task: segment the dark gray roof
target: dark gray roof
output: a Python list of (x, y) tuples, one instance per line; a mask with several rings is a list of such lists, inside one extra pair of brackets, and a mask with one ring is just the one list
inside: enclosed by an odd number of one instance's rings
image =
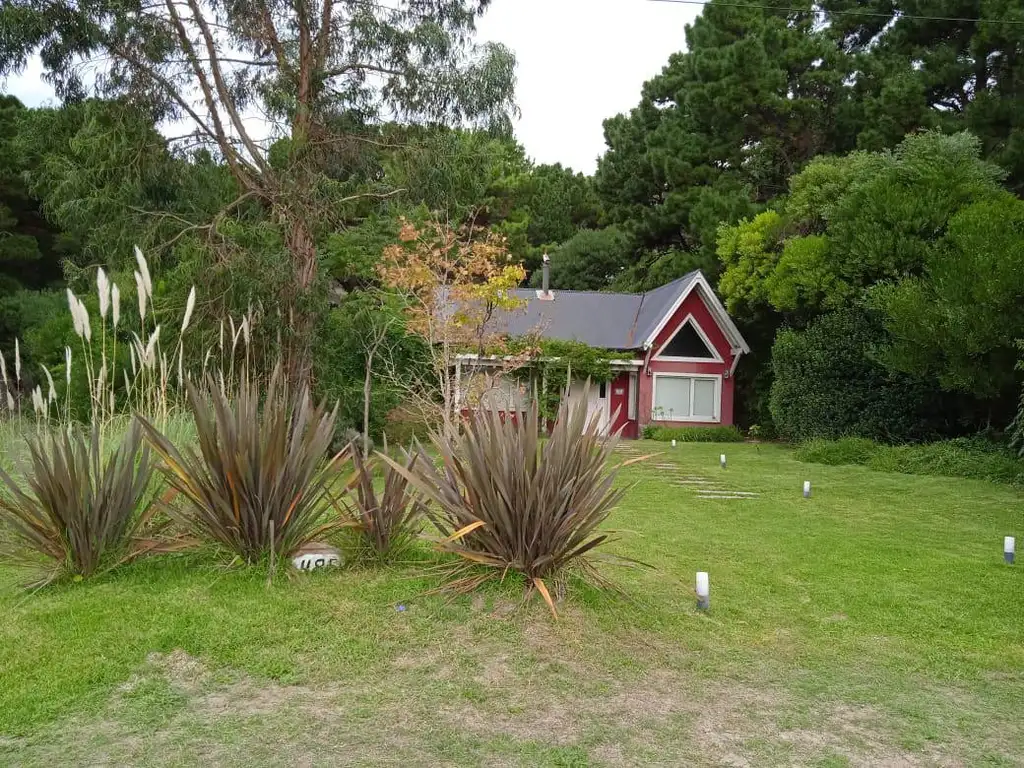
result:
[(513, 336), (521, 336), (533, 332), (539, 333), (543, 338), (579, 341), (594, 347), (626, 350), (640, 348), (675, 302), (690, 286), (700, 273), (695, 271), (656, 289), (643, 293), (615, 293), (553, 290), (554, 300), (541, 300), (534, 289), (517, 289), (514, 294), (527, 302), (525, 309), (519, 309), (498, 319), (502, 330)]

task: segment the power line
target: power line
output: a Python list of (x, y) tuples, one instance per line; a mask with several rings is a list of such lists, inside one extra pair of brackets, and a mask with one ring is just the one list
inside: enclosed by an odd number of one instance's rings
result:
[[(883, 18), (912, 19), (919, 20), (976, 23), (985, 23), (1011, 25), (1024, 25), (1024, 20), (974, 18), (937, 16), (852, 10), (834, 10), (826, 12), (830, 15), (840, 15)], [(708, 0), (647, 0), (651, 2), (704, 6), (712, 5), (716, 6), (800, 13), (811, 13), (814, 9), (787, 7), (780, 7), (753, 3), (723, 2)]]

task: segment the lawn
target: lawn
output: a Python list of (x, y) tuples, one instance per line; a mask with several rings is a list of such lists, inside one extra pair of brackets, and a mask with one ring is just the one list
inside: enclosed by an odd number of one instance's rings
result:
[[(522, 605), (522, 586), (511, 582), (455, 601), (425, 593), (438, 582), (422, 572), (432, 559), (424, 549), (411, 563), (387, 570), (353, 569), (275, 579), (207, 556), (152, 559), (102, 578), (26, 594), (14, 587), (15, 571), (4, 571), (0, 633), (0, 763), (7, 765), (622, 765), (1020, 765), (1024, 749), (1024, 565), (1002, 565), (1002, 536), (1024, 537), (1024, 494), (1007, 485), (800, 463), (789, 449), (777, 446), (639, 443), (638, 449), (665, 452), (657, 460), (623, 470), (622, 481), (634, 485), (611, 521), (620, 536), (611, 549), (653, 565), (652, 570), (605, 567), (627, 599), (575, 585), (555, 622), (539, 599)], [(698, 500), (695, 485), (675, 485), (681, 476), (703, 476), (758, 497)], [(697, 569), (710, 572), (712, 610), (696, 612), (692, 586)], [(804, 479), (813, 481), (813, 498), (800, 497)]]

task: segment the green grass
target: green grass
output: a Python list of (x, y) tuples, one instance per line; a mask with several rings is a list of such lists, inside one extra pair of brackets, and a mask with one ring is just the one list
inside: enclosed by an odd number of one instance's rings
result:
[[(438, 582), (421, 573), (433, 556), (419, 548), (410, 564), (278, 578), (268, 587), (266, 573), (229, 566), (212, 556), (171, 557), (134, 564), (100, 579), (25, 594), (14, 587), (15, 571), (0, 571), (10, 585), (0, 595), (0, 764), (279, 765), (314, 763), (365, 765), (723, 765), (872, 765), (903, 760), (917, 764), (1015, 765), (1024, 751), (1024, 624), (1021, 620), (1024, 568), (1001, 564), (1002, 536), (1024, 537), (1023, 496), (1014, 487), (980, 481), (875, 472), (865, 467), (803, 464), (784, 446), (646, 443), (636, 447), (661, 456), (623, 471), (622, 481), (634, 485), (609, 525), (621, 532), (611, 548), (655, 567), (606, 571), (629, 596), (626, 600), (576, 584), (555, 623), (538, 599), (522, 606), (522, 585), (510, 582), (455, 601), (424, 593)], [(698, 500), (693, 491), (673, 485), (663, 462), (761, 496), (746, 500)], [(711, 572), (712, 611), (705, 615), (694, 610), (693, 581), (697, 569)], [(800, 497), (805, 479), (813, 481), (813, 498)], [(717, 466), (724, 450), (729, 468)]]

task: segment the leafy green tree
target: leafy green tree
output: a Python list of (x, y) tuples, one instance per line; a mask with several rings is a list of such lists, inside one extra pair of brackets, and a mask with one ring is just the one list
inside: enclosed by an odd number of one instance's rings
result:
[(728, 307), (742, 318), (760, 306), (769, 306), (796, 324), (804, 323), (821, 313), (859, 304), (868, 289), (878, 282), (922, 274), (936, 249), (940, 247), (951, 218), (966, 206), (1001, 195), (1002, 170), (980, 158), (980, 141), (966, 133), (950, 135), (931, 132), (909, 136), (895, 150), (876, 153), (854, 152), (842, 158), (817, 158), (791, 181), (791, 197), (779, 203), (777, 211), (770, 211), (719, 232), (719, 254), (725, 268), (719, 286)]
[(99, 264), (114, 270), (133, 262), (133, 245), (143, 247), (163, 273), (176, 262), (170, 247), (191, 236), (212, 233), (211, 220), (239, 191), (227, 168), (215, 162), (208, 153), (172, 154), (164, 137), (156, 130), (150, 115), (123, 102), (88, 100), (62, 107), (27, 110), (17, 143), (26, 156), (32, 158), (32, 167), (24, 174), (32, 194), (40, 200), (48, 215), (79, 248), (68, 266), (70, 279), (75, 280), (78, 269)]
[(776, 429), (785, 438), (795, 440), (857, 436), (890, 442), (924, 439), (956, 431), (957, 409), (944, 407), (941, 394), (920, 379), (891, 371), (872, 359), (871, 352), (886, 336), (877, 322), (858, 310), (844, 310), (820, 317), (805, 330), (785, 329), (779, 333), (772, 352), (773, 381), (770, 394), (770, 407)]
[(784, 241), (787, 220), (776, 211), (768, 210), (735, 226), (722, 228), (719, 235), (718, 254), (725, 268), (719, 283), (719, 290), (729, 312), (739, 317), (749, 316), (756, 307), (770, 304), (767, 282), (778, 266)]
[(743, 7), (711, 1), (686, 32), (686, 52), (673, 55), (661, 74), (645, 84), (641, 104), (628, 115), (611, 119), (604, 124), (608, 151), (599, 163), (596, 183), (610, 218), (635, 234), (641, 247), (653, 250), (701, 251), (713, 276), (718, 226), (755, 214), (757, 207), (784, 192), (788, 179), (816, 154), (852, 148), (837, 127), (847, 69), (840, 51), (817, 24), (809, 2), (804, 10), (791, 10), (801, 3), (768, 3), (766, 7)]
[[(889, 146), (911, 130), (921, 127), (971, 131), (981, 139), (983, 156), (1007, 169), (1011, 186), (1018, 193), (1024, 183), (1024, 137), (1021, 116), (1024, 111), (1024, 62), (1019, 55), (1024, 38), (1024, 5), (1013, 0), (995, 2), (947, 0), (885, 2), (871, 1), (871, 9), (882, 17), (848, 16), (834, 18), (835, 37), (847, 43), (858, 64), (855, 87), (861, 120), (858, 144), (861, 148), (875, 150)], [(983, 19), (978, 22), (945, 20), (935, 17)]]
[[(983, 206), (1006, 195), (999, 183), (1002, 171), (980, 158), (980, 143), (968, 134), (945, 135), (929, 132), (908, 137), (896, 150), (815, 159), (791, 181), (789, 196), (768, 211), (720, 231), (719, 252), (724, 268), (718, 288), (730, 312), (754, 342), (755, 354), (737, 379), (749, 398), (764, 392), (764, 357), (756, 351), (771, 343), (775, 331), (786, 322), (794, 335), (823, 315), (841, 310), (859, 311), (869, 295), (876, 295), (882, 326), (871, 345), (880, 349), (889, 349), (885, 328), (895, 334), (890, 354), (862, 362), (868, 372), (882, 364), (925, 380), (941, 367), (935, 357), (954, 353), (936, 349), (950, 339), (937, 336), (918, 351), (912, 345), (926, 337), (945, 312), (955, 325), (956, 308), (944, 302), (941, 292), (931, 288), (930, 272), (961, 268), (963, 280), (981, 266), (959, 257), (953, 258), (950, 242), (957, 219), (976, 204)], [(994, 376), (1008, 388), (1013, 366), (1006, 354), (1013, 335), (998, 337), (994, 328), (987, 338), (994, 356), (974, 361), (997, 367), (990, 373), (974, 372), (976, 379)], [(1001, 299), (991, 299), (992, 314), (974, 321), (979, 325), (995, 321), (1012, 297), (1013, 285), (1006, 285)], [(957, 388), (980, 398), (992, 398), (993, 389), (979, 386)], [(902, 286), (898, 298), (877, 286), (892, 282)], [(964, 419), (973, 419), (973, 404), (964, 400)], [(764, 412), (763, 402), (747, 405), (755, 414)], [(913, 334), (914, 340), (902, 345), (896, 341), (903, 334)], [(771, 407), (772, 415), (785, 410), (784, 404)], [(992, 241), (1005, 250), (1007, 241)], [(1000, 406), (1003, 423), (1009, 420)], [(1012, 227), (1003, 233), (1012, 239)], [(978, 350), (967, 343), (961, 349)], [(786, 336), (791, 349), (797, 344)], [(911, 316), (922, 310), (912, 323)]]
[[(344, 433), (354, 430), (362, 433), (365, 405), (369, 435), (378, 436), (385, 431), (387, 415), (401, 403), (401, 393), (390, 384), (392, 374), (423, 359), (414, 337), (406, 332), (401, 310), (394, 297), (368, 291), (357, 291), (343, 297), (328, 312), (319, 337), (314, 371), (319, 391), (330, 400), (339, 402), (337, 432)], [(368, 400), (364, 402), (368, 376), (370, 380)]]
[(591, 178), (558, 164), (546, 165), (541, 164), (533, 167), (522, 181), (516, 195), (519, 205), (526, 208), (529, 214), (527, 234), (531, 246), (540, 246), (567, 241), (580, 230), (597, 228), (601, 216), (600, 205)]
[[(41, 202), (34, 196), (25, 179), (37, 167), (37, 159), (27, 153), (23, 140), (25, 133), (30, 130), (27, 119), (30, 112), (14, 97), (0, 96), (0, 347), (10, 352), (16, 336), (24, 339), (29, 329), (53, 313), (57, 295), (50, 289), (58, 287), (62, 280), (61, 259), (74, 255), (75, 243), (57, 228), (45, 214)], [(34, 366), (35, 360), (26, 348), (26, 362)]]
[[(552, 288), (566, 290), (601, 290), (607, 287), (628, 261), (632, 253), (630, 239), (614, 226), (600, 230), (581, 230), (550, 253), (550, 272)], [(541, 285), (542, 276), (539, 270), (531, 276), (531, 284), (537, 287)]]
[(965, 207), (952, 217), (940, 245), (928, 253), (922, 274), (872, 288), (871, 301), (883, 314), (890, 339), (880, 358), (892, 368), (919, 376), (933, 377), (945, 389), (973, 394), (1003, 404), (1002, 424), (1010, 420), (1021, 377), (1014, 369), (1017, 358), (1016, 341), (1024, 335), (1024, 202), (1009, 193)]
[(45, 218), (39, 204), (25, 184), (24, 176), (32, 166), (32, 161), (18, 141), (23, 130), (25, 116), (28, 112), (15, 97), (0, 95), (0, 270), (1, 290), (8, 292), (24, 286), (42, 287), (59, 278), (59, 269), (53, 256), (54, 249), (60, 247), (58, 234)]
[(453, 130), (436, 127), (428, 130), (408, 130), (396, 143), (385, 162), (390, 184), (400, 191), (401, 207), (411, 208), (421, 205), (455, 223), (467, 223), (471, 220), (484, 227), (509, 216), (511, 193), (520, 183), (520, 179), (529, 173), (530, 165), (522, 147), (509, 138), (482, 130)]
[[(645, 268), (675, 262), (682, 271), (698, 266), (715, 279), (719, 226), (750, 219), (766, 206), (779, 209), (789, 181), (813, 158), (861, 149), (874, 153), (897, 146), (906, 135), (925, 128), (947, 133), (968, 130), (978, 137), (982, 158), (1006, 168), (1013, 191), (1024, 189), (1024, 142), (1021, 138), (1024, 61), (1019, 55), (1024, 28), (1024, 5), (1017, 2), (899, 2), (836, 0), (815, 4), (784, 1), (742, 5), (711, 0), (686, 32), (686, 51), (672, 56), (662, 73), (645, 84), (639, 106), (604, 123), (608, 150), (600, 162), (595, 182), (609, 219), (635, 238), (639, 258), (627, 273), (629, 285), (646, 285)], [(897, 184), (880, 226), (853, 229), (843, 241), (846, 252), (827, 257), (820, 242), (795, 248), (790, 266), (795, 273), (814, 272), (814, 283), (779, 285), (779, 299), (804, 312), (827, 297), (848, 290), (843, 306), (859, 289), (844, 276), (825, 272), (820, 260), (850, 260), (856, 270), (864, 247), (871, 249), (878, 268), (886, 236), (898, 250), (908, 233), (900, 229), (926, 221), (929, 201), (900, 198), (905, 184)], [(800, 210), (791, 210), (786, 217), (805, 234), (819, 234), (826, 203), (813, 200), (819, 219), (808, 231), (799, 224)], [(843, 160), (825, 170), (839, 183), (855, 169), (858, 160)], [(990, 19), (979, 22), (943, 21), (943, 16)], [(865, 190), (875, 201), (884, 202), (880, 189)], [(683, 260), (674, 255), (680, 251), (694, 254)]]
[[(388, 193), (369, 180), (354, 187), (344, 167), (358, 139), (370, 132), (367, 127), (397, 115), (405, 122), (472, 123), (498, 130), (507, 130), (513, 87), (514, 56), (499, 44), (473, 45), (474, 22), (487, 0), (445, 0), (396, 6), (356, 0), (318, 0), (298, 4), (265, 0), (149, 3), (113, 0), (70, 5), (62, 0), (9, 0), (0, 10), (4, 44), (0, 50), (0, 76), (19, 69), (30, 55), (37, 52), (60, 97), (70, 100), (80, 98), (90, 89), (105, 97), (123, 97), (148, 109), (157, 118), (183, 118), (190, 127), (189, 142), (205, 146), (222, 157), (241, 193), (226, 208), (252, 201), (264, 208), (267, 220), (279, 228), (291, 279), (280, 300), (290, 317), (289, 372), (292, 379), (304, 380), (310, 372), (320, 241), (360, 199)], [(254, 111), (280, 124), (284, 138), (269, 150), (245, 117)], [(90, 84), (83, 79), (84, 63), (98, 65), (100, 74)]]
[(407, 130), (408, 138), (385, 150), (386, 184), (402, 191), (385, 216), (393, 221), (398, 216), (409, 216), (417, 205), (456, 224), (491, 230), (506, 238), (510, 254), (533, 272), (539, 267), (542, 253), (573, 237), (578, 230), (597, 227), (600, 219), (600, 204), (590, 178), (558, 165), (532, 165), (520, 145), (510, 139), (482, 130), (456, 130), (433, 128), (427, 131)]

